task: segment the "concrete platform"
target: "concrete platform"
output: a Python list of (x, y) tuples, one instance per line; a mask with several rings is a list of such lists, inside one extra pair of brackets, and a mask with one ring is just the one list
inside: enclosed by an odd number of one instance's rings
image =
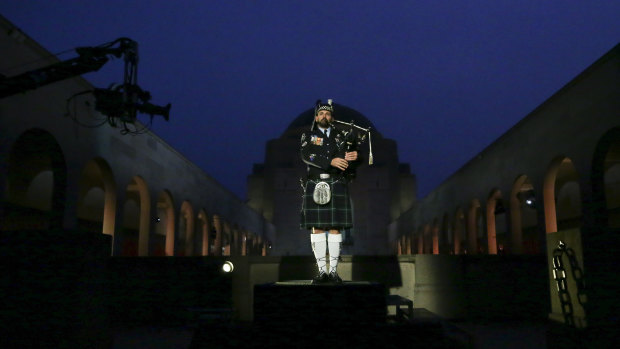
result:
[(387, 314), (386, 299), (387, 291), (385, 285), (379, 283), (346, 281), (341, 284), (325, 284), (313, 285), (310, 280), (295, 280), (289, 281), (254, 285), (254, 323), (269, 324), (276, 327), (282, 324), (301, 326), (319, 326), (326, 323), (334, 324), (349, 322), (359, 324), (378, 324), (385, 323)]

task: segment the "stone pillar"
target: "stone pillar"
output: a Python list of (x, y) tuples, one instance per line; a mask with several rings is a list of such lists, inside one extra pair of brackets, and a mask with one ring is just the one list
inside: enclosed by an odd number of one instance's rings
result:
[(463, 273), (462, 259), (458, 256), (446, 255), (437, 255), (425, 254), (415, 256), (415, 276), (414, 299), (417, 308), (425, 308), (432, 312), (448, 319), (464, 319), (467, 315), (467, 309), (465, 283)]

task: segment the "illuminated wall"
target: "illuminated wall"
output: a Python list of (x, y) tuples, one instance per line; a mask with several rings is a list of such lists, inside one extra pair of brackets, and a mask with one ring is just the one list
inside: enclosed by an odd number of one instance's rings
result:
[[(0, 231), (60, 229), (76, 229), (113, 236), (113, 254), (129, 256), (166, 255), (218, 255), (245, 251), (260, 255), (269, 250), (261, 246), (247, 247), (243, 241), (259, 242), (267, 247), (275, 229), (264, 218), (155, 134), (149, 131), (136, 135), (124, 134), (120, 123), (113, 125), (94, 109), (95, 101), (92, 95), (79, 93), (95, 88), (80, 76), (0, 99), (0, 199), (2, 203)], [(0, 16), (0, 43), (4, 68), (19, 67), (0, 73), (8, 77), (58, 62), (56, 58), (5, 19)], [(235, 244), (224, 249), (218, 240), (223, 238), (218, 229), (220, 223), (233, 228), (229, 234), (245, 233), (245, 239), (228, 240)], [(85, 127), (79, 123), (96, 121), (99, 127)], [(139, 129), (144, 126), (138, 122), (134, 125)], [(36, 62), (25, 67), (24, 62)], [(165, 123), (162, 118), (153, 121)]]

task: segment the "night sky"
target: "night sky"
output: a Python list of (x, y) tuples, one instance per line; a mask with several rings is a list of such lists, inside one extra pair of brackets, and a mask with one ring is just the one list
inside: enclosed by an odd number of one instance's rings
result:
[[(243, 200), (246, 196), (246, 177), (251, 173), (253, 164), (264, 162), (266, 141), (280, 136), (296, 116), (313, 107), (315, 100), (331, 98), (366, 115), (383, 136), (397, 141), (400, 161), (409, 164), (419, 183), (418, 198), (424, 196), (620, 41), (620, 1), (440, 1), (436, 0), (396, 1), (299, 1), (289, 0), (267, 1), (43, 1), (0, 1), (0, 13), (52, 53), (61, 53), (61, 60), (75, 57), (74, 47), (100, 45), (124, 36), (139, 42), (138, 84), (153, 95), (152, 103), (159, 105), (172, 104), (170, 122), (155, 117), (151, 130)], [(117, 60), (84, 77), (99, 88), (122, 82), (123, 61)]]

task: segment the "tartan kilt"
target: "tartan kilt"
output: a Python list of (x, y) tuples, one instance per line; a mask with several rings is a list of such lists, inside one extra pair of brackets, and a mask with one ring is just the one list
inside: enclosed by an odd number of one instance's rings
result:
[[(300, 227), (303, 229), (311, 229), (312, 227), (323, 230), (334, 229), (344, 229), (352, 227), (352, 211), (350, 197), (346, 180), (330, 178), (322, 180), (308, 180), (306, 184), (302, 202), (301, 219)], [(323, 205), (316, 204), (313, 199), (313, 194), (316, 183), (323, 181), (330, 185), (331, 193), (331, 199), (327, 204)]]

